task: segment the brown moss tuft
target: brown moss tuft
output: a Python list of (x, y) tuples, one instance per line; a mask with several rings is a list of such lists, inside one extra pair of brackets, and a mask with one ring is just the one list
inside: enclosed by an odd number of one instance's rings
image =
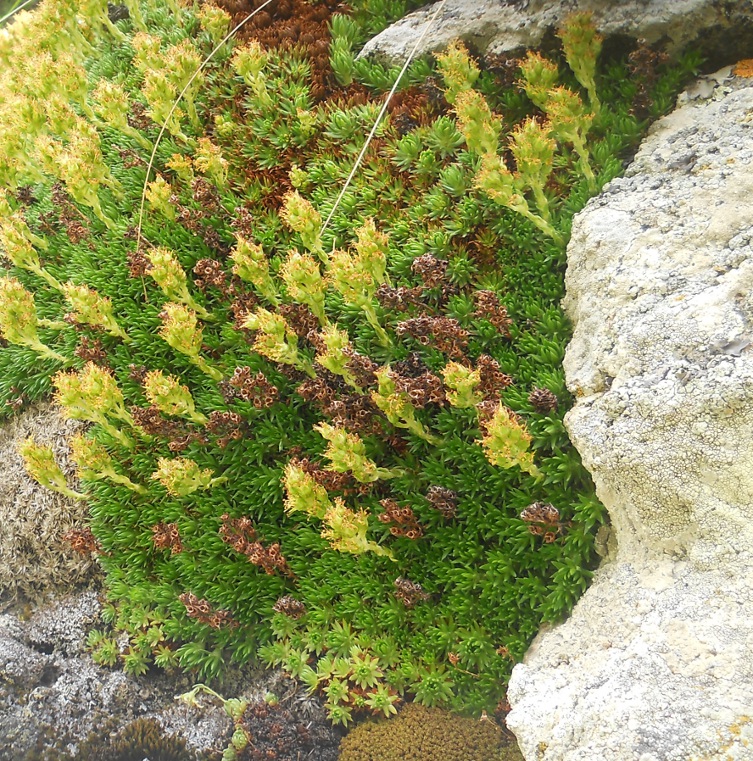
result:
[(0, 486), (0, 510), (2, 529), (0, 536), (0, 599), (9, 600), (20, 598), (43, 600), (60, 589), (69, 590), (86, 583), (97, 575), (96, 562), (91, 555), (78, 553), (62, 538), (70, 531), (84, 529), (87, 511), (84, 503), (47, 490), (31, 479), (27, 474), (17, 448), (19, 443), (31, 435), (42, 444), (51, 445), (71, 484), (75, 486), (75, 469), (67, 463), (67, 438), (81, 426), (74, 421), (65, 421), (51, 405), (37, 405), (0, 427), (0, 462), (4, 463)]
[[(238, 33), (239, 40), (256, 39), (266, 48), (296, 49), (306, 55), (310, 62), (312, 71), (312, 95), (317, 100), (324, 98), (331, 89), (329, 57), (330, 36), (328, 26), (331, 15), (336, 11), (342, 12), (344, 8), (338, 0), (323, 0), (314, 4), (303, 0), (280, 0), (252, 18)], [(253, 10), (261, 4), (262, 0), (219, 0), (217, 4), (231, 14), (233, 26), (238, 24)]]
[(368, 721), (356, 727), (341, 741), (339, 761), (487, 761), (522, 760), (522, 756), (513, 742), (512, 746), (503, 730), (494, 721), (465, 718), (439, 708), (430, 708), (417, 704), (408, 704), (395, 718), (379, 721)]

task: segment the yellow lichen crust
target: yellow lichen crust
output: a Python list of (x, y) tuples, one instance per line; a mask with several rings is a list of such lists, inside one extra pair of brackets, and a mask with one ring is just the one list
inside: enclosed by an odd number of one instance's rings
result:
[(516, 745), (508, 740), (500, 727), (491, 720), (466, 718), (438, 708), (431, 708), (418, 704), (409, 704), (394, 718), (387, 721), (370, 721), (359, 725), (341, 741), (339, 761), (516, 761), (523, 759)]

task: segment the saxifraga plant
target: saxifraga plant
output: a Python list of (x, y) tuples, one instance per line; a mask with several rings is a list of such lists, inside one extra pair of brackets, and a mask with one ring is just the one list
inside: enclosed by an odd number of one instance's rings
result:
[[(605, 516), (561, 422), (568, 400), (560, 364), (570, 329), (559, 308), (568, 222), (593, 191), (621, 171), (621, 154), (634, 146), (646, 124), (632, 116), (623, 63), (597, 71), (598, 41), (583, 16), (562, 32), (573, 73), (533, 54), (519, 64), (519, 87), (503, 87), (492, 66), (481, 69), (459, 45), (439, 57), (439, 79), (421, 82), (431, 62), (417, 61), (327, 229), (322, 227), (380, 106), (372, 92), (391, 86), (394, 71), (347, 57), (362, 40), (371, 0), (355, 3), (354, 17), (332, 16), (330, 4), (288, 3), (224, 46), (189, 88), (190, 76), (238, 16), (238, 8), (128, 2), (131, 19), (112, 24), (104, 2), (45, 2), (0, 33), (0, 60), (7, 75), (0, 100), (0, 242), (8, 264), (0, 291), (0, 396), (14, 405), (52, 392), (67, 415), (93, 424), (72, 446), (82, 486), (67, 485), (46, 452), (26, 444), (32, 474), (58, 490), (87, 494), (91, 529), (75, 539), (81, 551), (96, 553), (107, 574), (106, 624), (131, 636), (125, 653), (105, 631), (90, 636), (95, 658), (141, 674), (152, 665), (196, 669), (203, 679), (219, 676), (225, 663), (261, 657), (325, 696), (331, 720), (345, 724), (358, 712), (391, 715), (402, 698), (474, 712), (493, 709), (504, 696), (507, 677), (541, 624), (565, 615), (588, 584), (594, 561), (593, 536)], [(663, 99), (697, 63), (688, 56), (673, 68), (660, 68), (652, 85)], [(311, 15), (314, 35), (291, 44), (298, 12)], [(144, 171), (158, 132), (164, 126), (152, 176)], [(373, 2), (383, 24), (397, 7)], [(146, 185), (147, 214), (137, 213)]]

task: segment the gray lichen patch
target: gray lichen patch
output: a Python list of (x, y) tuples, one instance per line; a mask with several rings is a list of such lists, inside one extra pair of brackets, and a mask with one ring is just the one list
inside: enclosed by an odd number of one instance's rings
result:
[(575, 326), (565, 362), (567, 382), (577, 399), (565, 422), (610, 516), (617, 543), (568, 621), (539, 636), (512, 676), (508, 696), (514, 708), (507, 718), (527, 758), (543, 761), (668, 761), (748, 759), (753, 745), (753, 649), (753, 319), (753, 172), (753, 80), (734, 77), (728, 69), (692, 88), (674, 113), (655, 124), (624, 178), (615, 180), (575, 218), (568, 256), (566, 308)]

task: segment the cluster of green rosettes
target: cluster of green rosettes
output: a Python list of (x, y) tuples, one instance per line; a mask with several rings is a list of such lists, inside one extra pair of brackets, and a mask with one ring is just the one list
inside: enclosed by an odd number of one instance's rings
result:
[[(0, 357), (18, 378), (33, 366), (66, 415), (92, 426), (70, 442), (83, 490), (70, 486), (49, 449), (28, 440), (21, 449), (29, 471), (44, 486), (90, 503), (91, 526), (68, 535), (76, 549), (97, 554), (108, 575), (107, 624), (130, 635), (124, 652), (109, 633), (93, 632), (90, 642), (96, 660), (142, 674), (151, 665), (197, 667), (205, 677), (216, 676), (229, 656), (243, 662), (256, 655), (325, 695), (330, 719), (346, 725), (359, 711), (391, 716), (404, 698), (479, 711), (497, 706), (510, 668), (544, 619), (554, 620), (569, 609), (589, 579), (594, 530), (603, 513), (560, 421), (566, 395), (560, 364), (568, 327), (559, 309), (564, 242), (571, 213), (620, 168), (613, 154), (639, 132), (623, 98), (607, 108), (595, 95), (600, 42), (586, 14), (575, 15), (560, 33), (571, 74), (533, 52), (519, 63), (519, 92), (501, 91), (460, 44), (436, 58), (442, 87), (414, 83), (395, 96), (401, 110), (383, 122), (354, 182), (335, 203), (379, 106), (358, 79), (383, 80), (389, 72), (353, 58), (360, 31), (353, 18), (332, 16), (329, 74), (298, 48), (265, 48), (257, 41), (222, 44), (231, 15), (211, 3), (194, 10), (130, 2), (127, 34), (109, 20), (105, 3), (43, 5), (0, 37), (0, 63), (14, 65), (0, 105), (0, 244), (12, 268), (0, 278), (0, 332), (9, 344)], [(610, 150), (599, 149), (620, 119), (630, 127)], [(415, 77), (431, 70), (426, 60), (412, 68)]]

